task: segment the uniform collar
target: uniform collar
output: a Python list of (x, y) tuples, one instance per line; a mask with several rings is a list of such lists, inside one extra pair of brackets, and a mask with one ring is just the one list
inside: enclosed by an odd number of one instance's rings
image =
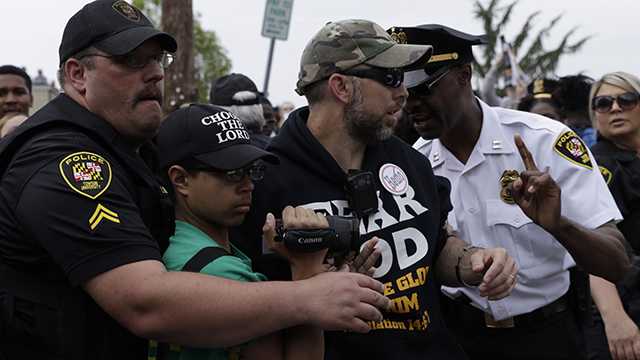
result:
[[(474, 152), (478, 149), (483, 154), (510, 154), (515, 151), (513, 140), (506, 137), (500, 125), (500, 120), (498, 115), (495, 110), (477, 98), (477, 100), (481, 107), (483, 122), (479, 138), (474, 148)], [(445, 158), (453, 156), (442, 144), (439, 138), (431, 141), (431, 149), (428, 156), (433, 168), (440, 166), (445, 162)], [(472, 154), (466, 166), (470, 168), (480, 163), (484, 160), (484, 156), (476, 157)], [(447, 165), (454, 170), (462, 170), (450, 161)], [(418, 148), (427, 144), (429, 140), (424, 140), (420, 143), (416, 143)]]
[(477, 100), (481, 107), (483, 118), (483, 122), (481, 132), (476, 147), (485, 154), (509, 154), (515, 151), (513, 139), (506, 137), (502, 129), (499, 117), (495, 110), (487, 104), (478, 99)]
[(428, 155), (430, 161), (432, 165), (432, 168), (436, 168), (443, 164), (446, 156), (448, 156), (448, 152), (442, 144), (439, 139), (435, 139), (431, 141), (432, 146), (430, 152)]
[(60, 112), (68, 114), (65, 120), (78, 126), (99, 134), (105, 139), (111, 143), (117, 142), (119, 135), (115, 129), (106, 121), (82, 106), (66, 94), (62, 93), (55, 99), (51, 102), (55, 102), (56, 107)]

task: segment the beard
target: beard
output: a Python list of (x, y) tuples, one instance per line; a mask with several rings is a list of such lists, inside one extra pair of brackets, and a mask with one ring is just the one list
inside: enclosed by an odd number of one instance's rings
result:
[(360, 83), (357, 81), (353, 81), (354, 89), (354, 94), (350, 102), (346, 105), (344, 114), (347, 132), (351, 137), (367, 145), (374, 144), (387, 139), (393, 134), (393, 129), (385, 124), (385, 114), (378, 115), (364, 110), (362, 94), (360, 88)]

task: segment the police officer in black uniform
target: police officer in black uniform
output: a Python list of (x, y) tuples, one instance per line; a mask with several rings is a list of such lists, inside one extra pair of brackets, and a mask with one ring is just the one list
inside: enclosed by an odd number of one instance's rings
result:
[[(630, 73), (618, 71), (606, 74), (592, 85), (589, 97), (590, 115), (598, 130), (597, 142), (592, 148), (602, 174), (624, 219), (616, 224), (627, 240), (627, 250), (632, 259), (632, 268), (622, 281), (616, 283), (619, 297), (605, 293), (602, 297), (594, 296), (594, 300), (598, 305), (599, 313), (595, 313), (593, 327), (587, 329), (587, 347), (589, 351), (590, 359), (635, 359), (640, 357), (640, 262), (640, 156), (639, 136), (640, 120), (640, 78)], [(592, 278), (592, 285), (603, 280)], [(606, 328), (606, 337), (602, 333)]]
[(251, 338), (287, 327), (309, 323), (325, 328), (358, 331), (368, 331), (365, 321), (379, 319), (381, 315), (377, 308), (387, 306), (389, 301), (381, 295), (383, 284), (360, 274), (330, 273), (299, 282), (248, 284), (192, 273), (168, 273), (161, 261), (161, 252), (173, 221), (166, 206), (166, 194), (142, 158), (162, 120), (160, 83), (177, 45), (173, 37), (156, 29), (140, 11), (122, 0), (98, 0), (83, 7), (67, 23), (59, 50), (64, 92), (31, 117), (29, 122), (0, 142), (0, 359), (145, 359), (147, 354), (147, 342), (143, 337), (195, 346), (225, 346), (239, 344)]

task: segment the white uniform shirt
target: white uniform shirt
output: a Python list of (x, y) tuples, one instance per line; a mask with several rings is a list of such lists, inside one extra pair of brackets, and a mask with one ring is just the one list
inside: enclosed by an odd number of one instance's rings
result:
[[(413, 146), (430, 160), (435, 174), (448, 178), (452, 183), (451, 196), (453, 210), (447, 219), (463, 240), (480, 247), (504, 247), (519, 265), (518, 283), (510, 296), (498, 301), (490, 301), (480, 296), (476, 288), (459, 288), (443, 287), (444, 293), (455, 298), (462, 291), (472, 300), (474, 306), (492, 314), (498, 320), (532, 311), (554, 301), (565, 293), (569, 286), (568, 268), (576, 264), (562, 245), (539, 226), (533, 223), (516, 204), (509, 204), (501, 199), (500, 177), (505, 170), (524, 171), (524, 165), (513, 140), (514, 134), (520, 134), (531, 153), (539, 169), (550, 168), (550, 174), (561, 188), (562, 215), (588, 228), (593, 229), (610, 221), (622, 218), (589, 150), (575, 143), (559, 142), (567, 148), (557, 145), (560, 139), (572, 139), (571, 130), (562, 123), (534, 114), (500, 108), (493, 108), (480, 101), (483, 114), (483, 123), (479, 138), (466, 164), (461, 163), (440, 141), (419, 139)], [(587, 164), (580, 164), (580, 159), (587, 160)]]

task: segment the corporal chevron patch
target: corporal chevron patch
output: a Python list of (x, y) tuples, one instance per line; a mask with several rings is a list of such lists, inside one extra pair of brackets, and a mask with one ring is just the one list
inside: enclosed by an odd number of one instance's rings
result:
[(107, 220), (119, 224), (120, 222), (118, 214), (115, 212), (110, 210), (103, 205), (99, 203), (96, 208), (89, 220), (90, 229), (93, 230), (99, 225), (102, 220)]

